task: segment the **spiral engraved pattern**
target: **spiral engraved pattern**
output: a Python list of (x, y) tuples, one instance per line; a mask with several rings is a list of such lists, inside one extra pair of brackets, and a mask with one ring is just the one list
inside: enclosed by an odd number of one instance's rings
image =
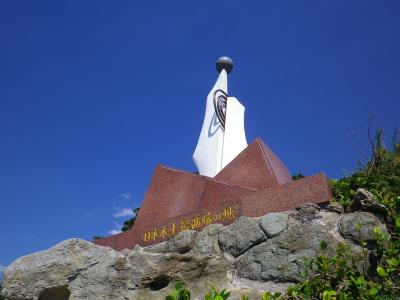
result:
[(214, 93), (213, 99), (214, 107), (216, 114), (217, 117), (223, 129), (225, 129), (226, 111), (228, 95), (227, 93), (220, 89), (217, 89)]

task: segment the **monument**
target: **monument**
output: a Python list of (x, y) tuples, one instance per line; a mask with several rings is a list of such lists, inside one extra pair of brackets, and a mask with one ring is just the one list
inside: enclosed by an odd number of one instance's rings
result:
[(319, 204), (329, 202), (332, 196), (326, 176), (322, 173), (300, 179), (294, 181), (286, 166), (259, 137), (248, 146), (244, 127), (244, 107), (236, 98), (229, 96), (227, 78), (233, 67), (233, 61), (227, 57), (221, 57), (217, 62), (219, 77), (207, 97), (205, 114), (202, 128), (193, 157), (194, 162), (198, 169), (199, 174), (184, 171), (161, 165), (156, 167), (133, 228), (128, 231), (112, 236), (95, 240), (95, 244), (112, 247), (116, 250), (130, 249), (137, 245), (145, 246), (165, 241), (179, 232), (185, 230), (199, 230), (212, 223), (230, 224), (239, 216), (258, 217), (267, 213), (293, 209), (305, 203)]
[(219, 78), (210, 92), (207, 98), (206, 105), (206, 110), (203, 125), (197, 145), (193, 157), (194, 162), (198, 169), (200, 174), (206, 176), (213, 177), (218, 173), (243, 150), (247, 147), (247, 144), (244, 127), (244, 116), (245, 108), (236, 98), (228, 96), (227, 75), (233, 68), (233, 63), (231, 59), (227, 57), (221, 57), (217, 62), (217, 69), (220, 73)]

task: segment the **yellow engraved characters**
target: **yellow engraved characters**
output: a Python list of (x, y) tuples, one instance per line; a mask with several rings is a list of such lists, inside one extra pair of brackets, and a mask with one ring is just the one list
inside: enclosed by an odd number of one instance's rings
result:
[(213, 221), (213, 217), (211, 213), (209, 212), (206, 213), (206, 214), (202, 216), (202, 222), (203, 226), (207, 226), (211, 224)]
[(151, 232), (146, 232), (144, 235), (144, 240), (145, 242), (149, 242), (151, 239)]
[(202, 227), (201, 217), (196, 217), (192, 219), (191, 225), (191, 229), (195, 230), (196, 229)]
[(218, 213), (214, 213), (208, 212), (203, 215), (197, 216), (190, 218), (186, 218), (182, 219), (178, 225), (174, 221), (169, 227), (169, 232), (166, 225), (162, 225), (158, 231), (156, 227), (151, 231), (144, 232), (144, 242), (149, 242), (159, 240), (164, 240), (175, 235), (178, 232), (191, 229), (194, 230), (207, 226), (213, 223), (224, 221), (234, 220), (237, 216), (237, 213), (233, 207), (227, 207), (222, 210), (224, 211)]
[(174, 236), (176, 232), (175, 233), (176, 229), (176, 226), (174, 222), (171, 226), (170, 231), (170, 235), (173, 236)]
[(164, 227), (163, 225), (161, 230), (160, 237), (160, 238), (165, 239), (168, 235), (166, 229), (165, 225)]
[(227, 220), (232, 220), (236, 218), (236, 214), (234, 209), (231, 208), (233, 207), (227, 207), (229, 208), (224, 208), (223, 218)]

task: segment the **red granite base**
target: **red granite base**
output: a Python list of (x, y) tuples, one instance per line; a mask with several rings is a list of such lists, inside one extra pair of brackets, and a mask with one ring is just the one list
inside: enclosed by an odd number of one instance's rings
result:
[(219, 173), (213, 178), (161, 166), (156, 167), (149, 187), (134, 226), (131, 230), (110, 237), (94, 240), (95, 244), (112, 247), (116, 250), (127, 248), (131, 249), (136, 245), (146, 246), (164, 241), (180, 231), (188, 229), (198, 230), (212, 223), (230, 224), (238, 217), (243, 215), (251, 217), (261, 216), (267, 213), (293, 209), (304, 203), (321, 203), (328, 202), (331, 198), (331, 191), (326, 177), (323, 173), (293, 181), (287, 168), (279, 159), (260, 139), (256, 139)]

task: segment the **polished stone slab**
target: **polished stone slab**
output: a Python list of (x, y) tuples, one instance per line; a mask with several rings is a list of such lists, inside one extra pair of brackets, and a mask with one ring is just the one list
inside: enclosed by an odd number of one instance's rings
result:
[(329, 202), (332, 196), (328, 180), (323, 173), (293, 181), (288, 169), (283, 163), (261, 139), (257, 138), (238, 155), (213, 178), (179, 170), (160, 165), (156, 167), (134, 226), (131, 230), (106, 238), (98, 239), (93, 242), (99, 245), (109, 246), (117, 250), (132, 248), (136, 245), (146, 246), (164, 241), (182, 230), (189, 229), (198, 230), (212, 223), (229, 224), (242, 215), (253, 217), (261, 216), (267, 213), (283, 211), (295, 208), (305, 203), (312, 203), (319, 204)]

